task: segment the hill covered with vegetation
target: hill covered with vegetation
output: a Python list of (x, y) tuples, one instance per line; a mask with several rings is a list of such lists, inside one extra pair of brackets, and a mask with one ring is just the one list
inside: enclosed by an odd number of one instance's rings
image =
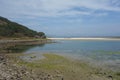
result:
[(13, 22), (5, 18), (0, 16), (0, 37), (33, 37), (42, 38), (46, 38), (46, 37), (45, 33), (41, 32), (37, 32), (28, 28), (27, 27), (22, 25), (15, 22)]

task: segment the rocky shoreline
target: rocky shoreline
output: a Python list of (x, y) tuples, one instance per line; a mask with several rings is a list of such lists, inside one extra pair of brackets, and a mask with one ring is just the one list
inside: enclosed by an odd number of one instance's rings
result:
[[(22, 45), (37, 45), (42, 44), (49, 43), (53, 42), (50, 40), (45, 39), (41, 40), (0, 40), (0, 80), (57, 80), (55, 79), (60, 78), (62, 79), (57, 79), (59, 80), (63, 80), (63, 78), (62, 78), (61, 77), (57, 75), (58, 76), (54, 76), (46, 72), (41, 70), (41, 71), (38, 72), (33, 69), (30, 69), (23, 65), (18, 65), (19, 61), (19, 59), (16, 59), (16, 57), (12, 56), (10, 56), (8, 55), (12, 53), (10, 53), (5, 49), (7, 49), (12, 46), (12, 47)], [(15, 58), (15, 61), (14, 60)]]
[[(120, 73), (114, 73), (108, 72), (98, 68), (98, 69), (93, 68), (88, 65), (84, 63), (72, 60), (70, 60), (62, 56), (61, 56), (54, 54), (44, 54), (45, 59), (37, 61), (38, 62), (28, 62), (22, 61), (19, 57), (23, 54), (14, 54), (12, 53), (6, 54), (1, 51), (0, 52), (0, 80), (119, 80), (120, 78)], [(6, 48), (10, 47), (8, 45), (12, 46), (21, 45), (31, 45), (42, 44), (48, 42), (46, 43), (51, 43), (51, 41), (42, 41), (42, 42), (39, 40), (29, 40), (31, 41), (25, 40), (26, 41), (21, 40), (23, 41), (12, 41), (6, 42), (5, 40), (5, 43), (0, 41), (0, 44), (5, 44), (0, 46), (5, 48), (4, 45), (7, 44), (6, 47)], [(29, 56), (32, 58), (35, 58), (33, 57)], [(1, 50), (3, 49), (2, 47)]]
[[(107, 72), (102, 70), (98, 70), (88, 67), (88, 66), (81, 63), (80, 64), (78, 63), (72, 62), (73, 64), (73, 66), (70, 61), (70, 64), (71, 66), (69, 66), (63, 63), (62, 65), (60, 62), (60, 66), (58, 67), (61, 67), (61, 65), (67, 67), (62, 70), (62, 67), (61, 69), (57, 68), (52, 69), (54, 70), (47, 70), (47, 67), (46, 69), (44, 68), (48, 66), (46, 66), (41, 68), (38, 66), (44, 64), (44, 63), (39, 64), (38, 62), (36, 65), (33, 61), (33, 63), (25, 62), (25, 64), (23, 64), (24, 62), (21, 63), (21, 61), (18, 57), (21, 55), (17, 56), (16, 56), (9, 54), (0, 54), (0, 80), (75, 80), (73, 79), (78, 80), (119, 80), (119, 78), (118, 76), (118, 79), (116, 79), (114, 74), (110, 73)], [(33, 66), (36, 66), (32, 68), (29, 67), (32, 67), (32, 65), (28, 67), (29, 64), (34, 64)], [(56, 66), (55, 64), (51, 64), (50, 66)], [(48, 62), (47, 62), (48, 65), (50, 63)], [(60, 61), (58, 60), (57, 60), (58, 62)], [(59, 60), (61, 61), (61, 59)], [(45, 63), (46, 64), (46, 60)], [(71, 67), (72, 65), (73, 67)], [(119, 74), (117, 75), (119, 76)], [(66, 59), (65, 61), (66, 62)]]
[(42, 71), (35, 73), (37, 72), (33, 70), (28, 68), (27, 67), (22, 65), (23, 66), (19, 66), (11, 61), (9, 58), (11, 57), (3, 54), (0, 54), (0, 80), (57, 80), (55, 79), (60, 80), (64, 80), (60, 75), (57, 70), (56, 73), (58, 73), (58, 75), (54, 76), (50, 74), (43, 71)]

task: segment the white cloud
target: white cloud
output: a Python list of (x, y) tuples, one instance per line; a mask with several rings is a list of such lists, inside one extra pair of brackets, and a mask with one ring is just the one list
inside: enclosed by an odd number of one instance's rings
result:
[[(115, 11), (120, 12), (120, 1), (118, 0), (10, 0), (4, 1), (6, 0), (0, 0), (0, 15), (7, 16), (7, 15), (12, 16), (19, 16), (24, 15), (40, 17), (50, 17), (63, 16), (67, 16), (84, 15), (92, 15), (94, 12), (99, 10), (104, 11)], [(103, 13), (98, 13), (98, 17), (100, 14), (102, 17)], [(81, 9), (82, 7), (82, 11)], [(105, 12), (104, 14), (106, 14)]]

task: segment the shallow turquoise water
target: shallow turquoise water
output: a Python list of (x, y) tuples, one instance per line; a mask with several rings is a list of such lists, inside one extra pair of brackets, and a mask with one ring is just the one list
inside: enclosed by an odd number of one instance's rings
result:
[(54, 53), (62, 55), (68, 56), (72, 58), (76, 58), (82, 60), (84, 60), (93, 64), (94, 63), (98, 65), (105, 65), (112, 69), (115, 69), (120, 70), (120, 41), (98, 41), (92, 40), (94, 41), (86, 40), (85, 41), (79, 40), (61, 40), (57, 41), (57, 43), (48, 44), (33, 46), (33, 47), (26, 50), (23, 52), (26, 54), (35, 53), (33, 54), (38, 56), (37, 57), (41, 56), (40, 53)]
[(66, 40), (68, 41), (64, 40), (66, 41), (58, 41), (58, 43), (46, 44), (42, 46), (36, 46), (26, 51), (25, 53), (37, 52), (48, 53), (54, 53), (65, 54), (69, 55), (84, 56), (93, 57), (98, 59), (101, 58), (99, 59), (104, 59), (108, 58), (109, 55), (109, 59), (120, 59), (120, 41), (88, 41), (72, 40)]

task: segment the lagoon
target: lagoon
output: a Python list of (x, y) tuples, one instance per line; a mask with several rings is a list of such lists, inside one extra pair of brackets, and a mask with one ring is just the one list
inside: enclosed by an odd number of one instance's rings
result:
[[(120, 41), (112, 40), (56, 40), (56, 43), (45, 44), (33, 46), (27, 46), (31, 48), (25, 48), (27, 49), (22, 52), (25, 54), (30, 54), (36, 56), (35, 60), (36, 59), (40, 59), (42, 55), (41, 54), (47, 53), (51, 54), (52, 53), (66, 56), (67, 57), (76, 59), (81, 60), (87, 62), (92, 65), (95, 65), (100, 67), (101, 65), (101, 67), (105, 66), (105, 67), (115, 71), (120, 71)], [(28, 60), (29, 60), (30, 56), (26, 57), (27, 56), (23, 57), (23, 59)]]

